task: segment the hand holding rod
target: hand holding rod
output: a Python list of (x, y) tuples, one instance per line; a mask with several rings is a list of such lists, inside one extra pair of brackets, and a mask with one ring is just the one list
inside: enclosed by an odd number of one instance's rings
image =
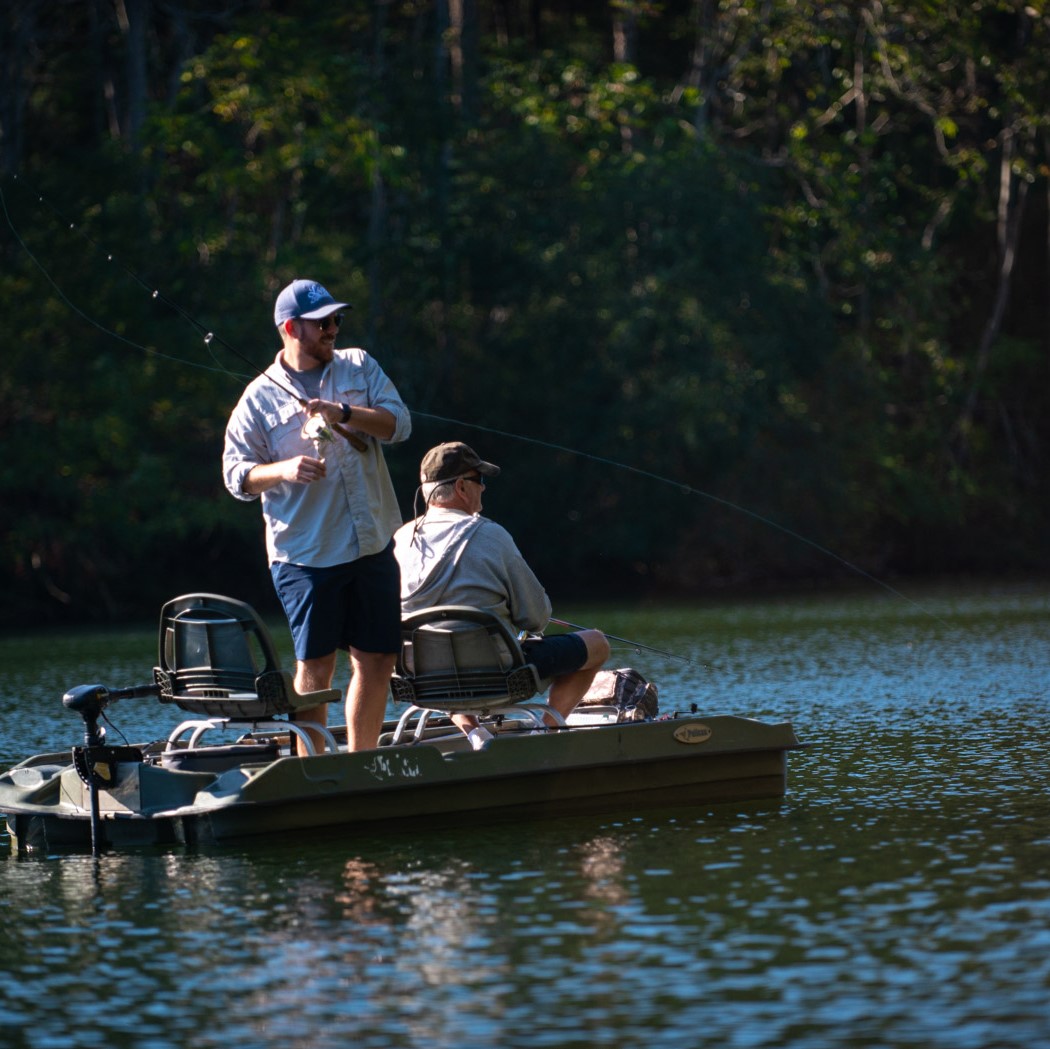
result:
[[(340, 423), (330, 422), (326, 424), (335, 432), (346, 439), (357, 451), (362, 452), (367, 451), (368, 447), (367, 443)], [(296, 397), (297, 401), (301, 407), (306, 408), (308, 403), (306, 400)], [(268, 374), (266, 378), (271, 378)]]

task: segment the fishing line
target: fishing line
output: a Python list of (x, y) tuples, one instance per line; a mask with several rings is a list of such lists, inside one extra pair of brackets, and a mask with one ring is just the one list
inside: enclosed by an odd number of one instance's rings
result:
[[(639, 652), (645, 651), (673, 659), (707, 670), (717, 670), (722, 669), (707, 663), (703, 663), (681, 655), (609, 633), (600, 628), (594, 628), (600, 630), (606, 639), (624, 644)], [(550, 617), (550, 623), (576, 630), (584, 630), (589, 628), (554, 617)]]
[(770, 518), (717, 495), (639, 467), (546, 440), (478, 424), (474, 424), (414, 410), (413, 415), (461, 426), (503, 437), (517, 440), (586, 459), (678, 488), (684, 494), (695, 495), (744, 515), (806, 545), (881, 588), (888, 593), (910, 605), (918, 611), (946, 625), (943, 620), (887, 583), (848, 561), (833, 551)]
[(215, 366), (172, 355), (134, 341), (103, 325), (72, 301), (21, 237), (8, 210), (6, 197), (0, 180), (0, 202), (7, 225), (21, 248), (53, 288), (61, 300), (77, 315), (97, 330), (133, 348), (158, 358), (212, 372), (218, 372), (243, 381), (247, 377), (234, 372), (220, 362), (213, 352), (212, 343), (217, 343), (290, 396), (302, 406), (306, 403), (298, 393), (259, 367), (249, 358), (225, 340), (199, 323), (191, 314), (146, 281), (135, 271), (105, 250), (74, 223), (67, 220), (41, 195), (37, 194), (37, 201), (48, 208), (57, 220), (66, 224), (69, 230), (82, 238), (97, 254), (105, 256), (107, 262), (114, 263), (155, 301), (164, 304), (201, 335), (205, 346)]
[[(176, 363), (242, 378), (225, 367), (212, 355), (215, 367), (185, 358), (172, 355), (134, 341), (107, 327), (86, 312), (69, 297), (43, 264), (25, 242), (14, 223), (7, 206), (7, 199), (0, 179), (0, 203), (6, 223), (18, 245), (51, 286), (60, 299), (72, 312), (100, 332), (132, 348), (158, 358)], [(189, 314), (148, 284), (131, 269), (122, 263), (95, 242), (74, 223), (66, 220), (42, 195), (36, 194), (36, 201), (50, 210), (55, 218), (83, 240), (99, 255), (104, 255), (107, 262), (114, 263), (128, 276), (150, 294), (151, 298), (168, 306), (201, 333), (205, 331)], [(12, 179), (17, 182), (19, 177), (13, 174)]]
[[(809, 547), (900, 600), (943, 624), (943, 620), (889, 584), (815, 541), (772, 519), (725, 498), (643, 468), (543, 439), (420, 411), (412, 411), (414, 416), (495, 435), (582, 458), (677, 488), (684, 494), (697, 496), (746, 516)], [(287, 392), (299, 403), (303, 403), (298, 394), (285, 387), (225, 340), (210, 331), (186, 311), (109, 253), (104, 253), (108, 262), (117, 262), (121, 269), (156, 301), (165, 304), (200, 334), (217, 367), (212, 367), (141, 345), (102, 325), (73, 303), (25, 243), (12, 222), (0, 179), (0, 203), (7, 223), (19, 245), (71, 310), (98, 330), (131, 347), (172, 362), (219, 372), (241, 379), (245, 378), (222, 365), (211, 350), (212, 342), (218, 343), (240, 360)], [(103, 249), (73, 223), (67, 220), (41, 195), (37, 194), (37, 200), (102, 255)]]
[[(67, 224), (70, 231), (76, 233), (98, 254), (105, 254), (107, 262), (115, 262), (126, 275), (148, 293), (153, 300), (164, 304), (197, 331), (216, 366), (212, 367), (181, 357), (176, 357), (133, 341), (106, 327), (85, 312), (69, 298), (21, 237), (8, 210), (5, 195), (0, 181), (0, 206), (9, 227), (18, 244), (68, 307), (90, 325), (105, 334), (131, 347), (162, 359), (229, 375), (243, 381), (246, 377), (233, 372), (219, 361), (212, 349), (212, 342), (217, 343), (291, 397), (304, 409), (307, 402), (299, 393), (256, 364), (238, 349), (200, 324), (191, 314), (140, 277), (138, 273), (103, 249), (74, 223), (70, 222), (41, 195), (37, 194), (37, 201), (48, 208), (56, 219)], [(359, 451), (366, 451), (368, 446), (363, 440), (340, 424), (330, 424), (333, 429), (346, 439)]]

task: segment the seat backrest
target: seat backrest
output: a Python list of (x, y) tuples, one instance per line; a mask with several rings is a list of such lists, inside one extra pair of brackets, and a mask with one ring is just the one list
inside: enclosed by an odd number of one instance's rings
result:
[(196, 592), (170, 600), (161, 610), (158, 643), (158, 663), (155, 673), (162, 701), (174, 703), (183, 710), (207, 717), (225, 717), (245, 720), (258, 719), (291, 712), (298, 704), (290, 673), (281, 669), (273, 641), (265, 624), (251, 606), (230, 597)]
[(517, 639), (507, 626), (493, 614), (472, 607), (447, 605), (435, 607), (408, 614), (402, 621), (402, 645), (392, 683), (394, 699), (420, 707), (450, 711), (480, 710), (527, 701), (542, 689), (535, 667), (527, 663)]

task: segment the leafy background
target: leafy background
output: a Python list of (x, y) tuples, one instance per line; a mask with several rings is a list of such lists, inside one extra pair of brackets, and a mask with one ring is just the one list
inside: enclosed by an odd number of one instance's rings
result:
[(271, 301), (288, 279), (310, 275), (355, 305), (343, 336), (375, 354), (415, 413), (413, 439), (387, 453), (406, 517), (422, 452), (441, 439), (464, 439), (505, 468), (485, 508), (508, 527), (554, 596), (689, 596), (749, 587), (837, 583), (857, 568), (887, 580), (929, 574), (1046, 572), (1050, 294), (1047, 264), (1050, 17), (1042, 4), (689, 0), (597, 2), (436, 0), (322, 3), (24, 0), (0, 13), (0, 295), (8, 336), (0, 367), (0, 626), (148, 617), (176, 591), (211, 588), (272, 606), (258, 508), (234, 502), (222, 488), (219, 468), (224, 422), (246, 379), (276, 352)]

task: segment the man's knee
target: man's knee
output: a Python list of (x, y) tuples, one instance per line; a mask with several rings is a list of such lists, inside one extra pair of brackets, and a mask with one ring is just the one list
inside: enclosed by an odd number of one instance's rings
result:
[(298, 661), (296, 671), (296, 687), (300, 692), (319, 691), (330, 687), (334, 673), (336, 657), (336, 652), (329, 655), (305, 660)]
[(367, 677), (390, 677), (394, 669), (397, 657), (397, 653), (381, 653), (365, 652), (355, 649), (350, 649), (350, 655), (351, 663), (354, 673)]
[(587, 659), (581, 670), (595, 669), (603, 665), (610, 655), (610, 647), (607, 639), (601, 631), (593, 629), (579, 631), (579, 635), (584, 642), (587, 649)]

